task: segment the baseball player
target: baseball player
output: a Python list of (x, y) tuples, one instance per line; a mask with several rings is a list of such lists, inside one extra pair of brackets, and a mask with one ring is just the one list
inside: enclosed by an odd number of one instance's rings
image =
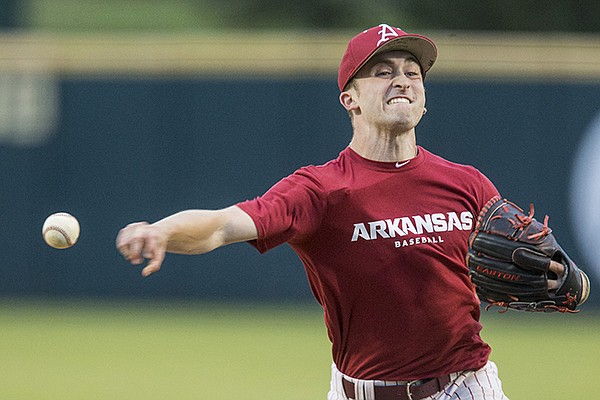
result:
[(487, 359), (491, 349), (480, 337), (480, 304), (469, 278), (465, 259), (468, 249), (468, 238), (484, 205), (499, 193), (493, 184), (475, 168), (450, 162), (416, 144), (415, 128), (426, 112), (424, 78), (436, 60), (437, 50), (431, 39), (384, 24), (363, 31), (350, 40), (339, 68), (340, 103), (350, 115), (353, 131), (351, 142), (335, 159), (323, 165), (303, 167), (280, 181), (260, 197), (218, 210), (189, 210), (180, 212), (152, 224), (141, 222), (130, 224), (119, 232), (116, 245), (123, 256), (133, 264), (144, 264), (141, 275), (146, 276), (159, 271), (166, 253), (201, 254), (234, 242), (249, 242), (262, 253), (287, 242), (303, 262), (314, 297), (323, 308), (326, 326), (332, 345), (333, 366), (329, 400), (460, 399), (494, 400), (505, 399), (495, 364)]

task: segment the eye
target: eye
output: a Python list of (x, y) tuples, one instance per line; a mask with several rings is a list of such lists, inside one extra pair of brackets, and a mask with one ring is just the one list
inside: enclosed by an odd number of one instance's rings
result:
[(416, 70), (410, 70), (405, 73), (406, 77), (417, 78), (421, 76), (420, 71)]
[(387, 62), (378, 62), (374, 64), (373, 64), (369, 70), (370, 72), (370, 76), (382, 78), (386, 78), (393, 74), (394, 73), (394, 69), (392, 65), (391, 65)]
[(392, 73), (391, 69), (380, 69), (382, 70), (377, 70), (374, 75), (378, 77), (384, 77), (392, 74)]

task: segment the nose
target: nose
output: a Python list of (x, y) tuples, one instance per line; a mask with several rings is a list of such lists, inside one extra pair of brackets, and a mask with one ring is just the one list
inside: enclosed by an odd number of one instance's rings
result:
[(402, 73), (398, 73), (393, 77), (392, 81), (392, 85), (395, 87), (406, 89), (410, 87), (410, 79), (407, 77)]

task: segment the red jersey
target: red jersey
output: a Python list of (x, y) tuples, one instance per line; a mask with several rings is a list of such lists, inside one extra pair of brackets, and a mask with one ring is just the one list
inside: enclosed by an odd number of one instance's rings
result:
[(237, 204), (255, 221), (259, 238), (252, 243), (261, 253), (285, 242), (289, 243), (303, 262), (312, 292), (324, 310), (324, 318), (332, 345), (333, 360), (340, 371), (354, 379), (409, 380), (440, 376), (448, 373), (479, 368), (486, 363), (491, 348), (480, 338), (479, 303), (469, 279), (465, 260), (470, 232), (483, 205), (498, 192), (491, 182), (475, 168), (450, 162), (419, 147), (417, 157), (404, 164), (367, 160), (348, 147), (337, 158), (321, 166), (304, 167), (277, 183), (261, 197)]

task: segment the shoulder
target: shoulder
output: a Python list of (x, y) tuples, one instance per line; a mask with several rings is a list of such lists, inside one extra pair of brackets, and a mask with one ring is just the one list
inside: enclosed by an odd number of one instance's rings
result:
[(424, 151), (426, 160), (430, 167), (435, 167), (439, 169), (444, 170), (449, 173), (452, 173), (458, 175), (470, 176), (478, 178), (484, 176), (482, 172), (477, 168), (475, 166), (451, 161), (441, 156), (435, 154), (419, 146), (419, 151)]
[(347, 153), (346, 149), (340, 153), (338, 157), (322, 164), (308, 165), (300, 168), (293, 173), (292, 176), (303, 177), (321, 185), (326, 185), (339, 180), (340, 176), (343, 176), (348, 167)]
[(426, 153), (425, 155), (427, 159), (425, 163), (429, 174), (434, 174), (443, 185), (455, 187), (467, 192), (471, 193), (477, 197), (480, 207), (491, 197), (498, 195), (498, 190), (488, 177), (477, 168), (473, 166), (450, 161), (442, 157), (423, 149)]

